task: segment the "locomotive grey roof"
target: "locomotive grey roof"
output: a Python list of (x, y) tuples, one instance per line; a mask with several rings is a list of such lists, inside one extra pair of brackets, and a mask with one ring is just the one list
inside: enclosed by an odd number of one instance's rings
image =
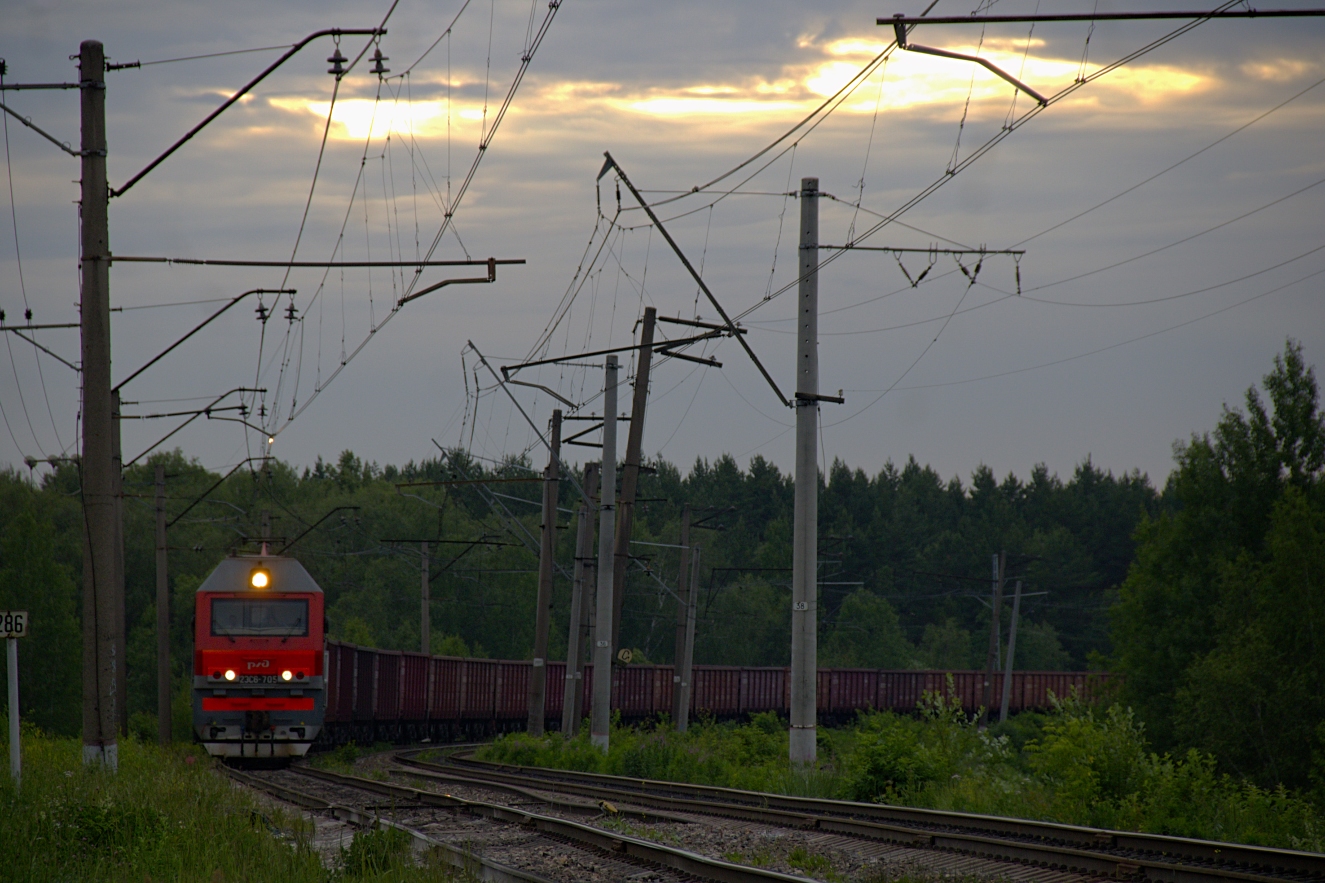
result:
[(321, 593), (321, 589), (299, 561), (293, 558), (268, 555), (260, 556), (227, 557), (211, 572), (198, 588), (198, 592), (227, 592), (250, 591), (249, 576), (253, 569), (260, 566), (265, 567), (271, 574), (270, 592), (312, 592)]

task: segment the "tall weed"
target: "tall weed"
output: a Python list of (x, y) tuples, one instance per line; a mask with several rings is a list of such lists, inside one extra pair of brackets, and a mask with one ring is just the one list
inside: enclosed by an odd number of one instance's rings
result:
[(606, 754), (593, 747), (586, 733), (568, 741), (554, 733), (538, 739), (522, 734), (506, 736), (478, 752), (486, 760), (784, 793), (926, 807), (1319, 851), (1325, 850), (1325, 820), (1313, 802), (1286, 789), (1264, 789), (1219, 772), (1212, 757), (1194, 750), (1178, 758), (1152, 753), (1142, 726), (1128, 707), (1094, 707), (1074, 696), (1058, 701), (1049, 714), (1025, 714), (982, 731), (957, 699), (927, 693), (914, 716), (866, 711), (851, 727), (820, 731), (819, 763), (807, 769), (795, 768), (789, 762), (786, 726), (772, 714), (757, 715), (747, 724), (700, 721), (681, 734), (663, 725), (629, 728), (614, 724)]

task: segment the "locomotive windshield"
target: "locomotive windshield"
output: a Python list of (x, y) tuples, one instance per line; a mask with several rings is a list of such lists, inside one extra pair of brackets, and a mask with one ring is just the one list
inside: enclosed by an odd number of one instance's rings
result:
[(304, 599), (267, 599), (217, 598), (211, 600), (211, 635), (216, 636), (260, 636), (299, 637), (308, 635), (308, 601)]

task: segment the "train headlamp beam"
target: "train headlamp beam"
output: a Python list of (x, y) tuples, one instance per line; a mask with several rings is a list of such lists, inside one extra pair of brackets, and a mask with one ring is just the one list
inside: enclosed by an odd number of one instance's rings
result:
[(249, 583), (252, 588), (262, 590), (269, 588), (271, 581), (270, 571), (263, 567), (259, 566), (252, 570), (249, 577)]

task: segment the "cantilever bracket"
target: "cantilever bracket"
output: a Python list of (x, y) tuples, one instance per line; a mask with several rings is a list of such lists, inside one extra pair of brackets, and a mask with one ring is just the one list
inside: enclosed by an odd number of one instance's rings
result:
[(906, 23), (898, 20), (903, 16), (897, 16), (893, 23), (898, 46), (904, 50), (941, 57), (972, 62), (981, 65), (997, 76), (1034, 98), (1041, 107), (1047, 106), (1048, 100), (1041, 94), (985, 59), (975, 56), (914, 44), (908, 43)]
[(814, 393), (796, 392), (794, 397), (799, 402), (816, 402), (820, 401), (844, 404), (844, 397), (839, 389), (839, 396), (834, 396)]
[(398, 308), (411, 301), (448, 285), (453, 284), (480, 283), (491, 283), (496, 281), (496, 259), (490, 257), (487, 262), (488, 271), (486, 277), (473, 277), (449, 279), (443, 280), (400, 299), (397, 304)]

